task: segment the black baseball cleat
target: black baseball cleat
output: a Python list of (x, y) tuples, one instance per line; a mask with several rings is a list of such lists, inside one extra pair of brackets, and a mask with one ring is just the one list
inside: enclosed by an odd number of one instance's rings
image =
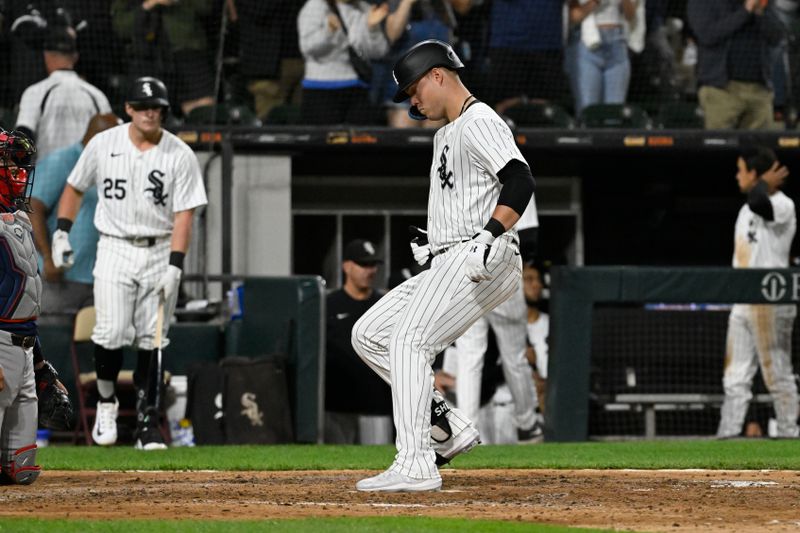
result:
[(158, 450), (163, 450), (167, 449), (167, 446), (158, 427), (151, 424), (146, 424), (141, 427), (141, 429), (137, 429), (137, 437), (134, 449), (147, 451)]
[(518, 443), (523, 444), (533, 444), (542, 442), (544, 438), (542, 425), (537, 420), (531, 428), (527, 429), (517, 429)]

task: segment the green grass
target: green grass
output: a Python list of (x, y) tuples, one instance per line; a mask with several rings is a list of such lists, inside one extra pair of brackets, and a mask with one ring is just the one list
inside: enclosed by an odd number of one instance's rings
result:
[(287, 520), (241, 521), (185, 521), (121, 520), (115, 521), (20, 519), (4, 519), (0, 524), (0, 532), (29, 533), (40, 533), (44, 531), (56, 531), (63, 533), (101, 532), (106, 533), (141, 531), (149, 533), (166, 533), (188, 531), (201, 533), (222, 532), (271, 532), (351, 533), (374, 532), (388, 533), (412, 531), (416, 533), (491, 533), (495, 532), (510, 533), (534, 532), (553, 533), (607, 531), (611, 530), (584, 529), (526, 523), (444, 518), (404, 517), (367, 517), (363, 518), (323, 518)]
[[(453, 466), (466, 469), (489, 468), (617, 469), (622, 468), (653, 469), (667, 468), (748, 469), (777, 469), (800, 470), (800, 440), (729, 440), (725, 441), (703, 440), (653, 441), (602, 443), (552, 443), (529, 446), (481, 446), (454, 461)], [(104, 448), (94, 447), (52, 446), (40, 449), (39, 462), (46, 469), (71, 470), (239, 470), (385, 469), (395, 455), (393, 446), (349, 446), (283, 445), (279, 446), (241, 446), (174, 448), (165, 451), (147, 452), (136, 451), (127, 446)]]

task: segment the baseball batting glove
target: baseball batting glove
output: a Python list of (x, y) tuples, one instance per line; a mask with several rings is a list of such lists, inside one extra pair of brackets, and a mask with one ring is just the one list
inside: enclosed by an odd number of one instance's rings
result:
[(43, 367), (34, 371), (38, 400), (38, 422), (40, 427), (61, 431), (66, 431), (72, 429), (74, 417), (74, 411), (65, 387), (58, 379), (58, 375), (55, 369), (49, 362), (45, 361)]
[(178, 288), (182, 274), (182, 270), (174, 265), (168, 265), (167, 269), (155, 287), (156, 293), (163, 291), (165, 299), (168, 299)]
[(465, 261), (465, 274), (472, 282), (478, 282), (492, 279), (492, 275), (487, 268), (486, 263), (492, 243), (495, 239), (489, 231), (484, 229), (477, 233), (468, 244), (467, 249), (467, 255)]
[(432, 259), (431, 247), (428, 241), (427, 231), (412, 225), (413, 226), (409, 226), (409, 232), (413, 238), (410, 242), (412, 253), (416, 262), (422, 267)]
[(51, 246), (52, 258), (54, 266), (58, 268), (68, 268), (72, 266), (74, 262), (74, 255), (73, 250), (69, 241), (68, 232), (57, 228), (53, 235)]

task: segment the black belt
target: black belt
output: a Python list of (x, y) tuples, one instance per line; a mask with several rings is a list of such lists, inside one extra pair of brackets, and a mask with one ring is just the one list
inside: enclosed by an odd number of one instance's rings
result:
[(157, 243), (158, 239), (157, 237), (130, 237), (125, 239), (135, 246), (140, 247), (152, 247)]
[(13, 345), (21, 347), (24, 349), (31, 349), (34, 347), (36, 340), (36, 336), (27, 336), (11, 333), (11, 340)]
[[(431, 254), (434, 257), (445, 253), (446, 252), (456, 244), (453, 244), (440, 249), (436, 251), (432, 251)], [(516, 238), (512, 238), (512, 244), (517, 245), (515, 246), (519, 247), (519, 243), (518, 243)], [(463, 243), (471, 241), (473, 239), (467, 239), (460, 241), (460, 243), (464, 244)]]

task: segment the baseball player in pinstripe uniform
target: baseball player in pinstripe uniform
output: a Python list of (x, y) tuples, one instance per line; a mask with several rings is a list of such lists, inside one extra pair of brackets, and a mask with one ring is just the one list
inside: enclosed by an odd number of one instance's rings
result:
[(448, 44), (428, 39), (411, 48), (394, 66), (394, 75), (399, 87), (394, 99), (399, 102), (411, 98), (411, 117), (449, 121), (435, 135), (428, 209), (428, 240), (432, 257), (431, 268), (402, 283), (377, 302), (353, 327), (352, 341), (357, 354), (392, 387), (397, 455), (387, 471), (358, 482), (356, 488), (363, 491), (424, 491), (440, 489), (442, 482), (437, 466), (437, 453), (445, 462), (479, 444), (479, 435), (471, 421), (458, 410), (447, 405), (442, 396), (434, 391), (432, 365), (434, 357), (468, 329), (478, 319), (519, 291), (522, 267), (515, 225), (533, 193), (534, 181), (506, 123), (493, 110), (470, 94), (457, 75), (463, 64)]
[(40, 473), (40, 467), (36, 465), (37, 400), (33, 358), (33, 350), (37, 340), (36, 318), (40, 308), (42, 285), (38, 270), (38, 257), (33, 243), (32, 226), (27, 213), (30, 209), (29, 196), (33, 178), (32, 160), (35, 154), (33, 143), (21, 132), (7, 132), (0, 130), (0, 265), (0, 327), (0, 483), (30, 484), (34, 482)]
[(79, 208), (83, 192), (93, 185), (99, 190), (94, 222), (100, 234), (94, 277), (94, 297), (97, 321), (93, 333), (99, 399), (92, 437), (99, 445), (111, 445), (117, 441), (116, 421), (119, 403), (115, 395), (115, 385), (123, 360), (123, 346), (134, 345), (139, 349), (134, 379), (137, 392), (138, 425), (136, 447), (147, 450), (165, 448), (164, 442), (157, 427), (159, 392), (163, 377), (155, 356), (154, 343), (159, 297), (165, 300), (164, 346), (170, 318), (176, 304), (184, 257), (189, 245), (194, 209), (208, 203), (197, 157), (186, 144), (160, 126), (169, 104), (166, 87), (159, 79), (144, 77), (134, 81), (126, 105), (126, 111), (133, 121), (98, 134), (88, 143), (70, 176), (59, 203), (57, 228), (52, 239), (52, 252), (55, 265), (69, 265), (73, 256), (67, 235)]
[[(488, 330), (490, 326), (494, 330), (501, 360), (503, 373), (514, 403), (514, 421), (517, 428), (517, 440), (522, 443), (540, 442), (543, 436), (541, 417), (537, 412), (538, 402), (535, 386), (526, 356), (527, 344), (527, 309), (521, 279), (519, 289), (506, 301), (476, 321), (455, 343), (458, 360), (458, 373), (455, 390), (458, 408), (478, 426), (479, 420), (481, 379), (485, 355), (488, 344)], [(516, 226), (518, 231), (530, 228), (538, 228), (538, 216), (533, 195)]]
[[(723, 384), (725, 393), (717, 435), (722, 438), (735, 437), (740, 435), (752, 393), (752, 381), (759, 364), (764, 382), (773, 397), (778, 437), (798, 437), (798, 392), (791, 361), (791, 336), (797, 310), (795, 305), (759, 305), (735, 304), (732, 309), (729, 320)], [(777, 162), (774, 151), (759, 147), (743, 151), (737, 162), (738, 168), (737, 179), (741, 192), (747, 195), (747, 202), (742, 207), (736, 220), (733, 264), (734, 268), (788, 268), (791, 244), (796, 231), (796, 215), (794, 202), (779, 189), (789, 172)]]

